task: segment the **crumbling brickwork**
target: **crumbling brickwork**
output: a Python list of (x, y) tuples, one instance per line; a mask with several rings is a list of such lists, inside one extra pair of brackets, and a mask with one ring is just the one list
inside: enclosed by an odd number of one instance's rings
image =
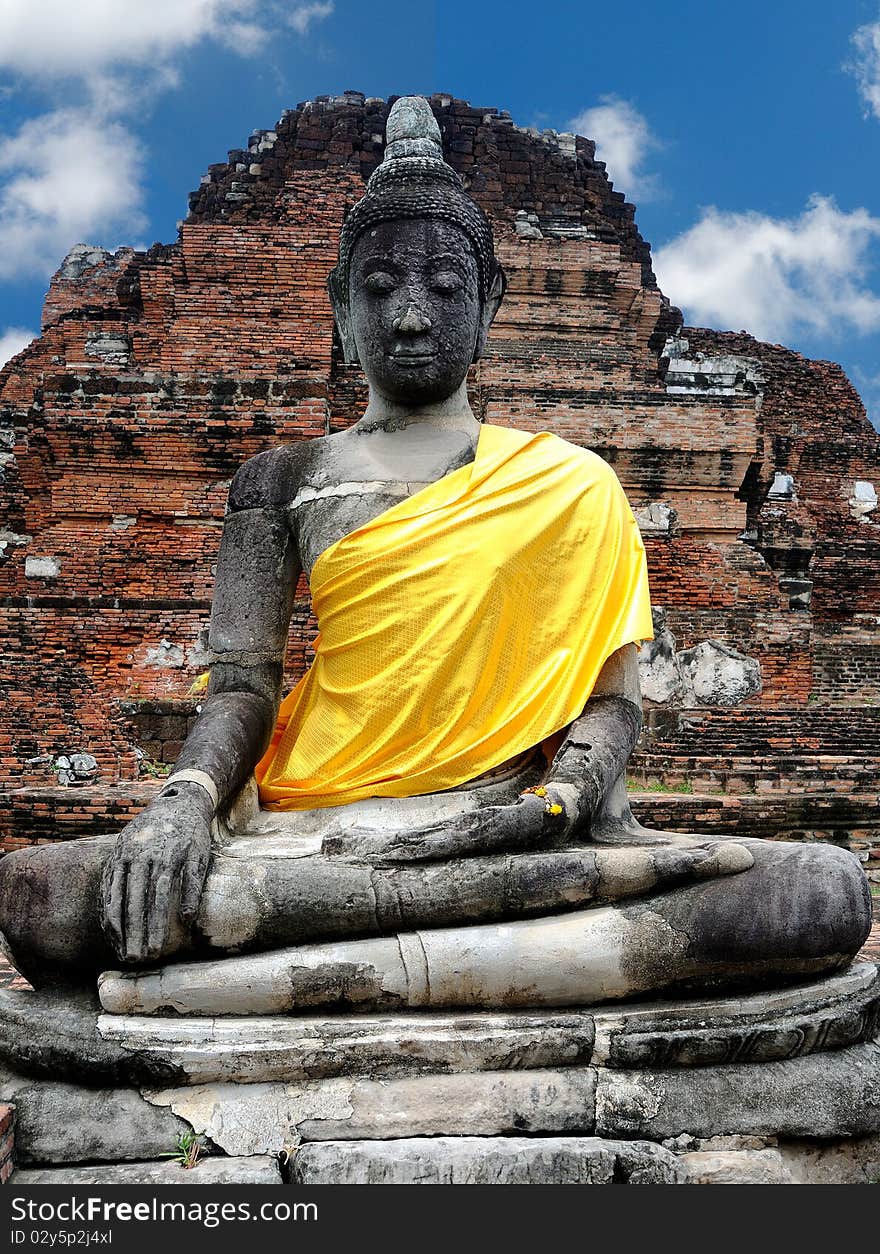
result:
[[(196, 707), (188, 689), (208, 663), (205, 640), (215, 559), (228, 483), (242, 460), (279, 442), (312, 438), (355, 421), (364, 404), (363, 376), (342, 361), (325, 290), (342, 220), (380, 158), (388, 102), (350, 94), (304, 103), (207, 172), (175, 244), (138, 252), (75, 248), (54, 277), (45, 302), (42, 337), (0, 372), (4, 530), (0, 536), (0, 633), (7, 662), (0, 726), (4, 838), (11, 843), (118, 825), (174, 756)], [(521, 130), (503, 113), (436, 95), (432, 100), (449, 159), (491, 218), (511, 287), (470, 385), (474, 408), (489, 422), (550, 431), (598, 451), (615, 467), (644, 526), (654, 603), (664, 609), (679, 651), (715, 639), (759, 661), (762, 689), (737, 710), (732, 759), (752, 757), (749, 719), (771, 709), (793, 736), (806, 710), (859, 703), (868, 722), (877, 727), (880, 522), (850, 506), (855, 480), (880, 484), (880, 444), (841, 369), (738, 335), (688, 329), (658, 288), (631, 207), (613, 188), (587, 139)], [(649, 727), (638, 772), (663, 768), (670, 780), (693, 755), (673, 711), (662, 739)], [(288, 663), (290, 683), (306, 668), (314, 628), (305, 585), (298, 590)], [(94, 755), (98, 774), (79, 789), (56, 788), (57, 757), (81, 750)], [(790, 496), (772, 495), (780, 473), (794, 480)]]
[(0, 1104), (0, 1184), (7, 1184), (14, 1171), (14, 1143), (15, 1107), (8, 1104)]

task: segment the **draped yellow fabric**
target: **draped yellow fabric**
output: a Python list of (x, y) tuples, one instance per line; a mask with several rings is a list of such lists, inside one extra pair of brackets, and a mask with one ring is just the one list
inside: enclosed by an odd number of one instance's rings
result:
[(474, 462), (431, 484), (329, 547), (316, 561), (310, 580), (319, 629), (313, 666), (283, 702), (271, 745), (256, 770), (263, 807), (282, 811), (333, 806), (372, 796), (408, 796), (454, 788), (503, 763), (567, 725), (581, 712), (605, 660), (623, 644), (652, 638), (645, 554), (638, 528), (616, 475), (600, 457), (553, 436), (482, 426)]

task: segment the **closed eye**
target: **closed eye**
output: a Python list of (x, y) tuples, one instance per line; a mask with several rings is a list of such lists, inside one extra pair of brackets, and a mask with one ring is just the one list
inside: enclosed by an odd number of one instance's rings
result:
[(364, 286), (369, 292), (380, 295), (390, 293), (396, 286), (396, 281), (393, 275), (384, 271), (374, 271), (365, 278), (364, 282)]
[(464, 285), (461, 276), (455, 272), (451, 271), (441, 271), (432, 276), (431, 281), (431, 287), (436, 291), (442, 294), (451, 294), (461, 289)]

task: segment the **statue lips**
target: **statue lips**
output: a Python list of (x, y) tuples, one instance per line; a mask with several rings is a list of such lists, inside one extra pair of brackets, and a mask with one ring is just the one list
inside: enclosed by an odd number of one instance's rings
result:
[(436, 350), (429, 352), (396, 351), (388, 355), (391, 361), (399, 365), (406, 367), (418, 367), (428, 365), (436, 359), (437, 354)]

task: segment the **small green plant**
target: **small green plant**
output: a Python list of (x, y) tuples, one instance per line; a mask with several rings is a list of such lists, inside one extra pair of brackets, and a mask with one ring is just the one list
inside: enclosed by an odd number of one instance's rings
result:
[(204, 1136), (189, 1130), (179, 1133), (176, 1141), (176, 1150), (164, 1153), (158, 1157), (170, 1159), (179, 1163), (183, 1168), (188, 1169), (195, 1167), (204, 1149)]
[(138, 764), (139, 772), (144, 775), (154, 778), (165, 778), (172, 772), (172, 765), (167, 763), (157, 762), (149, 758), (143, 757)]
[(690, 781), (684, 780), (674, 784), (668, 784), (658, 779), (652, 779), (642, 782), (628, 777), (626, 782), (628, 791), (633, 792), (646, 792), (684, 794), (693, 794), (693, 787)]

